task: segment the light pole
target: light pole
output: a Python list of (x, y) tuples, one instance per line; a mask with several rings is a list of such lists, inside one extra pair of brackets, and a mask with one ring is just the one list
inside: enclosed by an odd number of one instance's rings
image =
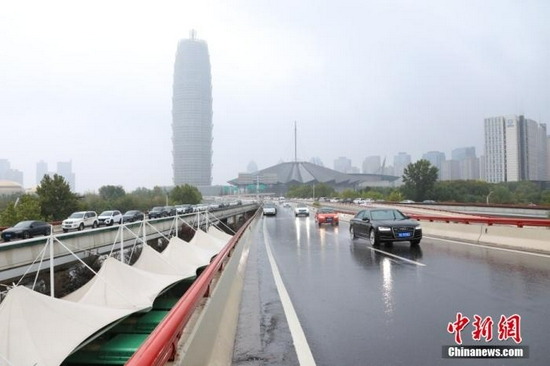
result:
[(315, 201), (315, 184), (313, 184), (313, 201)]
[(489, 205), (489, 198), (494, 191), (490, 191), (486, 198), (486, 204)]

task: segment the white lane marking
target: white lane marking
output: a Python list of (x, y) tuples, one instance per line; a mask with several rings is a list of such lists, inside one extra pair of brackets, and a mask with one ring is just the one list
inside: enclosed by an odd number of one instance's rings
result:
[(367, 248), (385, 255), (393, 257), (419, 266), (425, 266), (427, 265), (419, 262), (418, 262), (402, 257), (398, 256), (388, 252), (384, 251), (368, 246), (367, 247)]
[(265, 220), (264, 219), (263, 231), (264, 241), (275, 282), (287, 320), (295, 348), (300, 366), (315, 366), (316, 364), (313, 357), (304, 332), (300, 324), (299, 320), (283, 282), (278, 268), (276, 263), (267, 237)]
[(435, 237), (424, 235), (423, 238), (428, 238), (433, 240), (444, 241), (469, 246), (475, 247), (479, 247), (496, 250), (509, 252), (522, 254), (542, 257), (546, 258), (550, 258), (550, 254), (537, 253), (531, 252), (512, 249), (502, 248), (493, 246), (489, 246), (481, 244), (475, 244), (454, 240)]

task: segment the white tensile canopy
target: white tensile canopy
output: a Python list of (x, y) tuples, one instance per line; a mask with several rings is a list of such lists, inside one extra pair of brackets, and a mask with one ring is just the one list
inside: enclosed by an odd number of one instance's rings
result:
[(112, 309), (76, 303), (54, 298), (34, 291), (21, 285), (10, 290), (4, 300), (0, 305), (0, 365), (31, 365), (44, 366), (59, 365), (83, 342), (103, 328), (133, 312), (129, 309)]
[(173, 275), (181, 276), (181, 279), (195, 276), (196, 270), (199, 266), (193, 264), (187, 261), (172, 261), (155, 250), (148, 245), (144, 245), (139, 258), (133, 265), (132, 267), (158, 274)]
[(225, 245), (227, 243), (206, 233), (200, 229), (196, 230), (194, 235), (189, 244), (195, 245), (199, 247), (214, 251), (217, 255)]
[(156, 297), (165, 289), (171, 285), (181, 280), (182, 276), (156, 274), (133, 267), (123, 263), (111, 257), (109, 257), (103, 264), (98, 274), (82, 287), (70, 294), (64, 297), (65, 300), (86, 304), (116, 308), (132, 309), (136, 311), (147, 309), (151, 307)]
[(219, 252), (215, 250), (202, 248), (191, 244), (177, 237), (172, 237), (168, 245), (161, 254), (171, 263), (175, 265), (179, 263), (186, 263), (195, 267), (198, 268), (209, 264), (212, 257)]
[(223, 241), (227, 243), (232, 237), (233, 236), (229, 235), (222, 231), (218, 228), (212, 225), (212, 226), (209, 227), (207, 233), (212, 236)]

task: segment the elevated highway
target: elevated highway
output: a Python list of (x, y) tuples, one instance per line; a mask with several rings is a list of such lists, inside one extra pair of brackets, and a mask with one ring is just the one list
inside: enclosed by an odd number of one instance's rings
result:
[[(478, 224), (465, 223), (470, 215), (454, 216), (456, 222), (439, 215), (442, 220), (422, 221), (425, 236), (419, 247), (412, 247), (406, 242), (374, 248), (363, 239), (350, 239), (345, 214), (339, 227), (318, 227), (312, 218), (295, 218), (290, 209), (280, 206), (277, 217), (255, 217), (216, 258), (129, 361), (127, 365), (338, 365), (457, 364), (442, 357), (442, 347), (455, 344), (455, 335), (447, 330), (459, 312), (471, 320), (462, 335), (464, 345), (528, 346), (529, 357), (518, 360), (521, 365), (541, 365), (550, 359), (550, 351), (545, 344), (547, 329), (545, 319), (550, 318), (550, 255), (499, 244), (505, 236), (514, 244), (525, 242), (526, 226), (493, 224), (489, 230), (500, 227), (512, 230), (489, 246), (471, 239), (469, 230)], [(515, 314), (521, 317), (521, 343), (509, 337), (500, 341), (498, 324), (502, 316), (509, 317)], [(493, 319), (493, 341), (474, 340), (472, 335), (474, 315)], [(535, 227), (545, 251), (550, 252), (549, 229)], [(499, 359), (485, 359), (483, 365), (500, 365), (507, 361)], [(428, 217), (429, 212), (413, 210), (408, 214)], [(461, 360), (459, 364), (476, 364), (476, 360)], [(166, 224), (164, 234), (174, 230)]]

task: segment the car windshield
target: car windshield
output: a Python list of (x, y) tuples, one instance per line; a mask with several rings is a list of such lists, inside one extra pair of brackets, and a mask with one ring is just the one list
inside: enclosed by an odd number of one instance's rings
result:
[(133, 215), (138, 213), (138, 211), (134, 210), (130, 210), (132, 211), (128, 211), (123, 215)]
[(71, 219), (75, 219), (82, 218), (84, 217), (84, 213), (82, 212), (77, 212), (72, 214), (71, 214), (69, 218)]
[(154, 211), (162, 211), (163, 209), (163, 207), (155, 207), (151, 210)]
[(14, 227), (14, 228), (18, 228), (29, 227), (31, 225), (32, 221), (24, 221), (17, 223)]
[(111, 216), (113, 213), (113, 211), (106, 211), (102, 212), (99, 216)]
[(405, 219), (405, 217), (400, 211), (396, 210), (373, 210), (375, 211), (371, 211), (371, 214), (372, 220), (394, 220)]
[(297, 206), (297, 207), (302, 208), (308, 207), (306, 205), (302, 203), (298, 203)]
[(324, 213), (322, 214), (329, 213), (335, 213), (334, 209), (328, 208), (321, 208), (319, 211), (319, 213)]

